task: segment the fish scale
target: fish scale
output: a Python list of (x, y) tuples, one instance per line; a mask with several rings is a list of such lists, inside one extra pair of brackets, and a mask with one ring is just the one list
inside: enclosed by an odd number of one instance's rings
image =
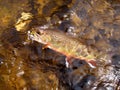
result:
[(94, 54), (90, 53), (88, 53), (88, 48), (87, 50), (86, 44), (85, 46), (82, 42), (81, 44), (81, 41), (74, 37), (68, 35), (59, 30), (46, 29), (42, 29), (37, 27), (38, 28), (33, 28), (30, 33), (29, 36), (31, 40), (36, 41), (40, 43), (45, 44), (45, 47), (47, 44), (47, 48), (50, 48), (56, 51), (63, 53), (67, 56), (70, 57), (74, 57), (86, 60), (95, 60), (95, 58)]

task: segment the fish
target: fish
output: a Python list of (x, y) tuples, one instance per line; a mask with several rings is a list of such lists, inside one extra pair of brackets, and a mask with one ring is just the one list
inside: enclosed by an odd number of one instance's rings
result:
[(36, 28), (32, 28), (28, 35), (31, 40), (34, 41), (44, 44), (43, 49), (48, 48), (49, 48), (56, 51), (61, 53), (69, 57), (73, 57), (83, 59), (87, 61), (88, 62), (90, 61), (91, 63), (91, 60), (95, 60), (95, 57), (93, 53), (89, 53), (89, 52), (86, 45), (83, 44), (83, 41), (75, 37), (68, 35), (68, 34), (63, 32), (59, 30), (51, 29), (43, 29), (39, 27), (34, 27)]

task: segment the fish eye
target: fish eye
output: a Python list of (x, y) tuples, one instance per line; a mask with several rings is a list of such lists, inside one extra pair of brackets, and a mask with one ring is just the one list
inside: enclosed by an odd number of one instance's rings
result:
[(40, 32), (38, 31), (35, 33), (40, 34)]
[(39, 30), (38, 29), (37, 34), (42, 35), (44, 34), (44, 30)]

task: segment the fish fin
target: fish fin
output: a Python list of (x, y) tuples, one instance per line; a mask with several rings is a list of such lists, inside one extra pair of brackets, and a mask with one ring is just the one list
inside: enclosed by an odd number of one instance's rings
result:
[(41, 48), (43, 49), (50, 48), (50, 43), (48, 43), (46, 44)]
[(90, 60), (89, 62), (88, 60), (88, 65), (89, 63), (90, 67), (95, 68), (97, 67), (96, 61), (92, 60)]

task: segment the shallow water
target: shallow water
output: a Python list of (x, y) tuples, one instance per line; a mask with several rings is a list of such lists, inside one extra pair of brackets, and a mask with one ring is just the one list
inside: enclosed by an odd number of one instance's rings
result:
[[(0, 0), (0, 43), (0, 90), (6, 90), (4, 89), (15, 90), (60, 90), (105, 90), (120, 90), (120, 72), (119, 74), (120, 68), (119, 64), (120, 52), (120, 30), (119, 32), (120, 24), (120, 1), (118, 0), (66, 0), (68, 1), (60, 0), (46, 0), (48, 1), (42, 0), (23, 0), (19, 1), (13, 0)], [(36, 26), (47, 28), (60, 30), (69, 35), (74, 37), (78, 39), (82, 39), (90, 51), (92, 51), (98, 56), (96, 64), (97, 66), (95, 69), (91, 68), (85, 61), (74, 58), (71, 59), (70, 66), (68, 69), (66, 66), (66, 61), (65, 63), (66, 56), (63, 54), (55, 51), (48, 48), (42, 51), (42, 44), (29, 40), (27, 36), (27, 31), (34, 27), (38, 27)], [(22, 18), (22, 12), (26, 13), (26, 18)], [(16, 27), (18, 25), (21, 29), (22, 28), (19, 32)], [(29, 17), (27, 17), (28, 14), (32, 15)]]

